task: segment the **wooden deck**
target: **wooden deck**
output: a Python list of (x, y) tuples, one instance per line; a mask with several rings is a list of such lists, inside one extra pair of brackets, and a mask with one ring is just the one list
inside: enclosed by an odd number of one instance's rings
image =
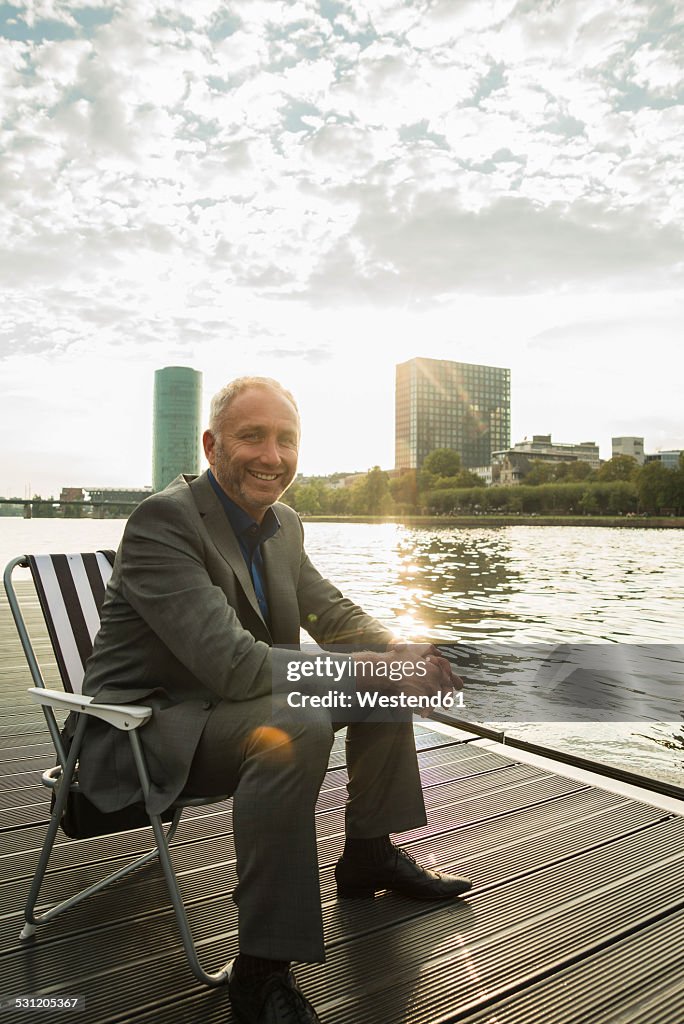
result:
[[(429, 819), (428, 827), (401, 836), (401, 841), (421, 862), (468, 873), (476, 885), (468, 900), (429, 906), (384, 893), (371, 902), (337, 902), (332, 872), (343, 843), (344, 749), (338, 737), (319, 802), (317, 822), (328, 964), (298, 967), (297, 978), (326, 1024), (435, 1024), (452, 1020), (481, 1024), (673, 1022), (682, 1018), (681, 950), (684, 933), (684, 802), (631, 791), (578, 772), (568, 778), (563, 767), (528, 760), (483, 738), (420, 724), (415, 727)], [(232, 1021), (226, 987), (210, 990), (197, 983), (186, 966), (160, 871), (153, 865), (40, 930), (35, 940), (19, 943), (23, 903), (45, 828), (49, 801), (38, 774), (52, 759), (41, 710), (27, 700), (29, 678), (3, 596), (0, 612), (0, 1005), (15, 996), (84, 996), (86, 1009), (74, 1018), (86, 1024), (127, 1021), (173, 1024)], [(205, 964), (217, 968), (236, 952), (236, 910), (229, 896), (236, 880), (229, 802), (186, 813), (173, 849), (192, 924)], [(45, 901), (63, 898), (150, 844), (148, 829), (80, 842), (59, 841), (44, 888)], [(0, 1021), (53, 1020), (54, 1012), (2, 1009)]]

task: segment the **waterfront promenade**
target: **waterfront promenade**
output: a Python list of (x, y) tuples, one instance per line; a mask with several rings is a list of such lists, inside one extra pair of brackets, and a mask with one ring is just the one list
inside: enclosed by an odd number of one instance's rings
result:
[(380, 515), (336, 516), (301, 513), (302, 520), (314, 522), (365, 523), (395, 523), (408, 526), (423, 527), (441, 526), (450, 527), (475, 527), (479, 528), (513, 526), (552, 526), (664, 529), (684, 529), (684, 517), (664, 516), (653, 517), (633, 516), (561, 516), (528, 514), (524, 515), (487, 513), (476, 515)]
[[(684, 921), (684, 802), (541, 760), (458, 730), (421, 723), (415, 727), (429, 818), (428, 826), (401, 837), (416, 858), (442, 868), (457, 867), (476, 881), (470, 899), (433, 907), (385, 894), (370, 902), (337, 902), (332, 872), (343, 843), (344, 747), (337, 739), (318, 806), (319, 857), (328, 954), (327, 966), (302, 966), (296, 974), (326, 1024), (435, 1024), (445, 1022), (652, 1024), (678, 1019), (682, 995), (680, 963)], [(226, 987), (209, 991), (195, 982), (185, 963), (159, 870), (153, 866), (53, 922), (28, 945), (19, 942), (23, 903), (47, 819), (49, 797), (39, 782), (38, 773), (52, 761), (41, 710), (28, 701), (29, 676), (2, 594), (0, 614), (0, 1002), (15, 996), (85, 996), (82, 1024), (231, 1022)], [(212, 966), (221, 966), (236, 951), (236, 912), (229, 895), (235, 881), (230, 801), (187, 812), (173, 850), (203, 960)], [(45, 887), (45, 899), (60, 899), (149, 845), (149, 829), (74, 843), (61, 839)], [(41, 661), (51, 682), (56, 679), (35, 601), (22, 583)], [(1, 1021), (48, 1020), (50, 1015), (4, 1008)]]
[[(419, 514), (381, 515), (364, 514), (356, 515), (333, 515), (300, 513), (303, 519), (314, 522), (363, 523), (395, 523), (410, 526), (429, 527), (437, 525), (459, 527), (544, 526), (565, 526), (661, 529), (684, 529), (684, 516), (606, 515), (560, 515), (533, 513), (499, 513), (489, 511), (476, 514)], [(139, 502), (108, 502), (64, 501), (47, 499), (25, 500), (0, 499), (0, 507), (22, 508), (22, 519), (95, 519), (128, 517)], [(8, 516), (9, 520), (20, 516)]]

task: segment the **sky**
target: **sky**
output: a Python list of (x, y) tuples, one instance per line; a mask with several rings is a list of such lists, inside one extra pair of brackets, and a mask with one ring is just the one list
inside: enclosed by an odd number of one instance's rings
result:
[(608, 459), (613, 435), (644, 435), (647, 451), (684, 447), (682, 326), (684, 246), (682, 35), (684, 4), (650, 0), (190, 0), (18, 1), (0, 4), (0, 495), (58, 494), (61, 487), (150, 484), (154, 369), (185, 364), (203, 372), (205, 403), (228, 380), (248, 372), (276, 377), (295, 392), (304, 424), (300, 468), (305, 474), (394, 466), (394, 364), (421, 355), (511, 368), (512, 443), (541, 432), (560, 442), (595, 441)]

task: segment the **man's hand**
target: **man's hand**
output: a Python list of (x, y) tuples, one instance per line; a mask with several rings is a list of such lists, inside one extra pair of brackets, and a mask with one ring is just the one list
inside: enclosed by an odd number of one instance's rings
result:
[[(452, 671), (450, 663), (430, 644), (413, 644), (400, 642), (392, 645), (386, 653), (360, 652), (353, 655), (357, 689), (377, 690), (387, 693), (403, 693), (407, 695), (433, 697), (440, 694), (450, 694), (463, 688), (463, 681)], [(429, 713), (429, 709), (422, 709), (419, 713), (425, 718)]]
[(447, 688), (444, 692), (450, 692), (454, 690), (462, 690), (464, 685), (461, 677), (454, 672), (450, 663), (437, 649), (434, 645), (429, 643), (417, 644), (404, 641), (395, 641), (389, 647), (389, 652), (396, 652), (400, 654), (408, 650), (411, 655), (417, 655), (433, 665), (439, 666), (443, 673)]

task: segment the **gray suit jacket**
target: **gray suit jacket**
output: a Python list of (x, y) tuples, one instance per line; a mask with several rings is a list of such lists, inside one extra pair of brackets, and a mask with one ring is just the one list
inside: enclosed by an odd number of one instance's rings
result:
[[(270, 694), (274, 661), (287, 661), (292, 653), (273, 649), (273, 644), (297, 645), (302, 625), (318, 644), (385, 645), (392, 634), (345, 597), (313, 567), (304, 549), (302, 525), (296, 513), (283, 503), (275, 506), (282, 528), (262, 546), (271, 623), (269, 628), (262, 617), (247, 567), (234, 533), (205, 473), (199, 477), (178, 477), (166, 489), (145, 500), (128, 519), (102, 609), (101, 624), (85, 674), (83, 691), (103, 702), (149, 704), (154, 716), (140, 732), (153, 783), (148, 807), (153, 813), (164, 808), (181, 793), (206, 720), (218, 701), (239, 702)], [(91, 719), (80, 756), (83, 791), (103, 810), (113, 810), (142, 799), (127, 735)]]

